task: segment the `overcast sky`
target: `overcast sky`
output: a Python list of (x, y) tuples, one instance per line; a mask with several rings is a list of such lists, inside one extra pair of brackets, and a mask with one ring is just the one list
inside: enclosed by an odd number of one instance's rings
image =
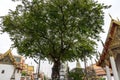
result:
[[(104, 21), (105, 19), (105, 25), (103, 25), (103, 27), (105, 31), (105, 33), (102, 33), (101, 36), (102, 40), (105, 41), (107, 34), (110, 24), (111, 18), (110, 20), (109, 13), (111, 15), (113, 19), (118, 19), (116, 18), (120, 19), (120, 8), (119, 10), (120, 6), (120, 0), (98, 0), (99, 2), (104, 3), (108, 5), (112, 5), (112, 7), (110, 9), (106, 10), (105, 11), (105, 16)], [(16, 4), (10, 0), (0, 0), (0, 16), (3, 16), (7, 14), (9, 10), (9, 9), (13, 9), (14, 11)], [(0, 36), (0, 53), (4, 53), (10, 48), (12, 43), (9, 38), (9, 35), (6, 33), (2, 34)], [(41, 70), (43, 70), (46, 74), (50, 74), (50, 70), (51, 72), (50, 67), (50, 66), (46, 64), (49, 64), (45, 62), (44, 65), (42, 61), (42, 64)], [(102, 45), (99, 43), (98, 51), (101, 52), (102, 52)], [(75, 67), (75, 63), (71, 63), (73, 64), (70, 64), (70, 68), (74, 68)], [(12, 50), (13, 54), (16, 54), (17, 55), (16, 49), (14, 49)], [(28, 63), (31, 64), (31, 62)]]

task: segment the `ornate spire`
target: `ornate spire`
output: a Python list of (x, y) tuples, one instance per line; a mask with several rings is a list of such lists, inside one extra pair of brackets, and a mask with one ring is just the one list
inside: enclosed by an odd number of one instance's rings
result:
[(76, 64), (76, 68), (81, 68), (81, 66), (79, 60), (77, 60)]

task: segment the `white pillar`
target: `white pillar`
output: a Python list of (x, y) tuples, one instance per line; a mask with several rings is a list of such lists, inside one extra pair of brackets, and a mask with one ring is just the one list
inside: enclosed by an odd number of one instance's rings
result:
[(107, 80), (111, 80), (111, 75), (109, 67), (106, 65), (106, 70), (107, 76)]
[(115, 60), (114, 62), (114, 57), (111, 56), (110, 59), (111, 64), (112, 68), (113, 76), (114, 76), (114, 80), (119, 80), (118, 73), (116, 67)]

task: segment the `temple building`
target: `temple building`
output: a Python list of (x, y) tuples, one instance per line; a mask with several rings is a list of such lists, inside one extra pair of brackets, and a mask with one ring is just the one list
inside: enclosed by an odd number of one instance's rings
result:
[(0, 54), (0, 80), (31, 80), (33, 77), (34, 70), (34, 66), (30, 66), (27, 64), (25, 64), (25, 61), (23, 57), (21, 56), (16, 56), (11, 53), (11, 50), (9, 50), (3, 54)]
[(109, 30), (105, 43), (104, 42), (103, 47), (104, 47), (102, 53), (98, 62), (97, 63), (98, 66), (101, 66), (106, 69), (107, 76), (107, 80), (112, 80), (111, 77), (110, 70), (111, 68), (114, 78), (114, 80), (120, 80), (120, 21), (118, 20), (111, 19), (110, 27)]
[(33, 77), (34, 71), (34, 66), (31, 66), (27, 64), (24, 64), (24, 66), (22, 72), (21, 80), (30, 80), (34, 79), (34, 75)]
[(23, 64), (22, 57), (14, 56), (12, 55), (11, 50), (9, 50), (5, 53), (0, 55), (0, 80), (20, 80), (21, 76), (21, 72), (23, 68)]

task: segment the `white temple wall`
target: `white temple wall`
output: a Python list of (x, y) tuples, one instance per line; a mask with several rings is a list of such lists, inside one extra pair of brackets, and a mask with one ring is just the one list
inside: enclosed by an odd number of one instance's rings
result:
[[(12, 65), (4, 64), (0, 64), (0, 80), (10, 80), (11, 77), (14, 71), (14, 68), (16, 68)], [(20, 80), (21, 76), (21, 72), (17, 70), (16, 69), (15, 76), (15, 80)], [(4, 72), (3, 73), (3, 71), (4, 71)]]
[(0, 80), (10, 80), (11, 77), (14, 70), (14, 66), (12, 65), (4, 64), (0, 64)]

